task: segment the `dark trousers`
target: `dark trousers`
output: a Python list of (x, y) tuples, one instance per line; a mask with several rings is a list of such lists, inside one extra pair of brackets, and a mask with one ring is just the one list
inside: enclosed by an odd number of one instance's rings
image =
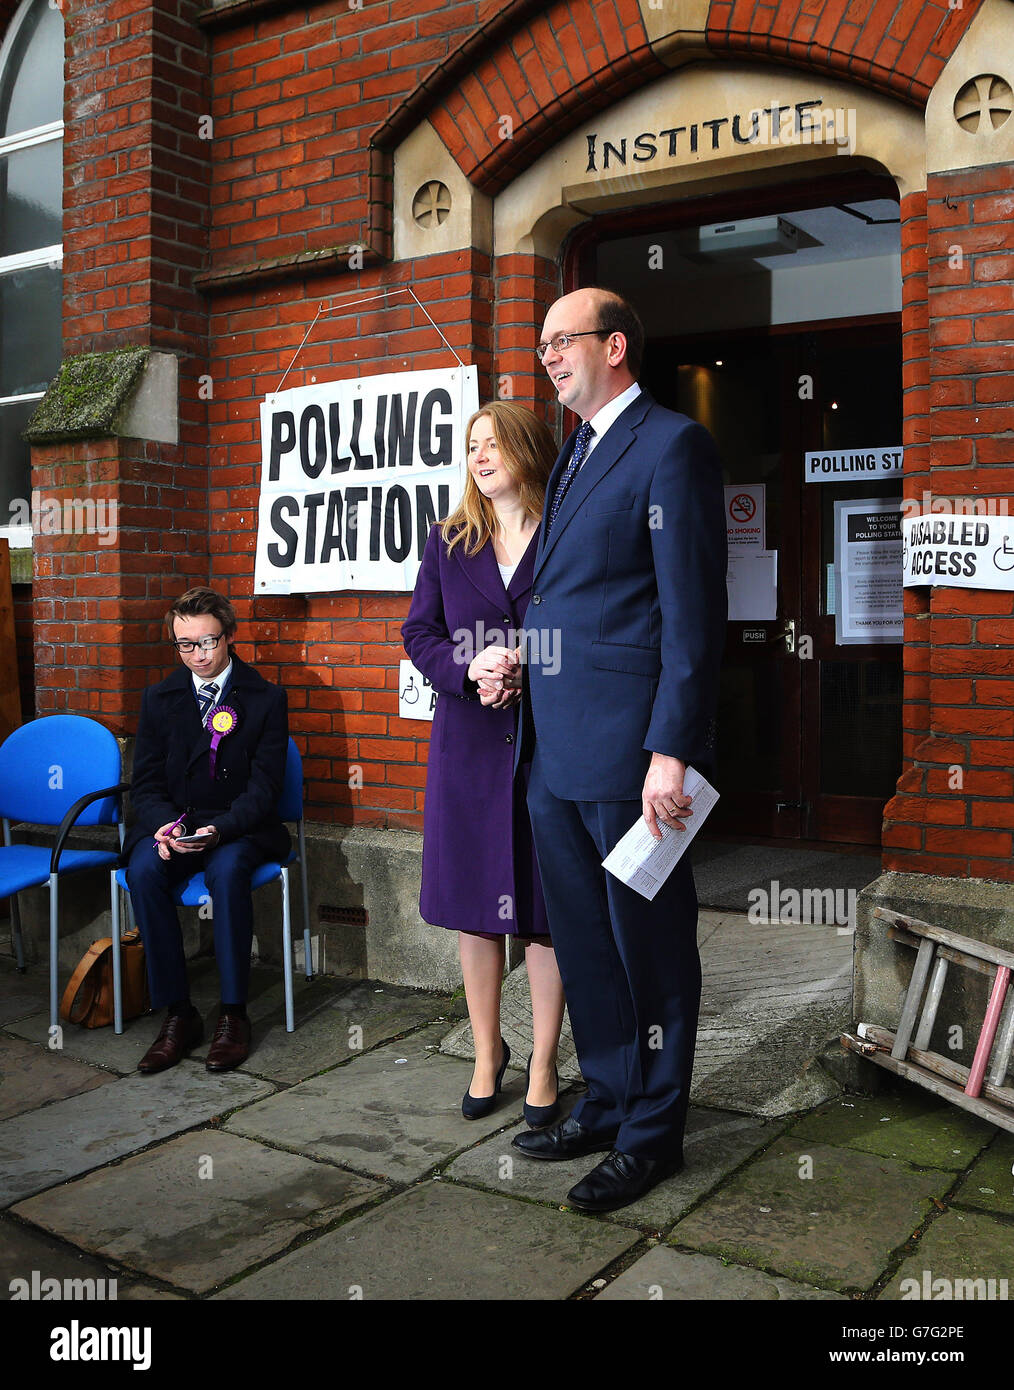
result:
[(182, 935), (173, 895), (183, 881), (202, 871), (211, 903), (215, 954), (219, 971), (221, 1000), (226, 1003), (245, 1004), (248, 996), (253, 917), (250, 879), (254, 870), (267, 857), (249, 839), (242, 838), (198, 854), (174, 853), (168, 861), (160, 858), (153, 839), (141, 840), (130, 854), (127, 875), (134, 910), (144, 943), (152, 1007), (156, 1010), (189, 997)]
[(681, 1154), (692, 1072), (701, 989), (701, 969), (696, 937), (697, 901), (690, 863), (683, 858), (651, 903), (602, 868), (601, 861), (642, 813), (640, 801), (580, 802), (557, 799), (543, 779), (537, 744), (527, 796), (551, 932), (562, 977), (578, 1056), (588, 1092), (573, 1109), (574, 1118), (595, 1134), (614, 1138), (617, 1150), (647, 1158), (675, 1157)]

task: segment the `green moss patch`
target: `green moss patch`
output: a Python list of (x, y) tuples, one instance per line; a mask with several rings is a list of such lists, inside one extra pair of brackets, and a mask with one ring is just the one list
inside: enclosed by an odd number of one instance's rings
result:
[(68, 440), (105, 437), (115, 432), (115, 422), (137, 386), (150, 354), (147, 348), (131, 347), (100, 353), (84, 354), (66, 359), (56, 377), (30, 419), (22, 437), (29, 443), (53, 443)]

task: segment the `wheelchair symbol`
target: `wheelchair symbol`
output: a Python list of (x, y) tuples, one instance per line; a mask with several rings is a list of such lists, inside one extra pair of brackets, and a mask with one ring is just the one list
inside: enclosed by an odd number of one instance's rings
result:
[[(994, 553), (993, 562), (996, 569), (1005, 572), (1014, 569), (1014, 548), (1011, 537), (1005, 537), (1002, 544)], [(1000, 561), (1003, 556), (1003, 562)]]
[(415, 679), (413, 674), (409, 679), (407, 687), (401, 693), (401, 698), (404, 703), (409, 704), (413, 704), (417, 702), (419, 698), (419, 691), (415, 684)]

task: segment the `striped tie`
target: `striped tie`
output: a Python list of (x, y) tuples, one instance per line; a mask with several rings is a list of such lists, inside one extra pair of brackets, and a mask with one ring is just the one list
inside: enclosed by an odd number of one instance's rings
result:
[(198, 695), (201, 722), (203, 724), (210, 709), (217, 699), (218, 693), (218, 685), (213, 682), (202, 684), (199, 690)]
[(571, 457), (560, 479), (551, 507), (546, 533), (548, 537), (572, 481), (584, 461), (594, 432), (589, 422), (585, 421), (578, 428)]

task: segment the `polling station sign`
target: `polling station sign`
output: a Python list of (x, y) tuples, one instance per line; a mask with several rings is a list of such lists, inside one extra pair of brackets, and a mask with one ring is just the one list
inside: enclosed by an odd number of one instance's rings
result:
[(999, 590), (1014, 590), (1014, 518), (1005, 516), (949, 516), (921, 515), (906, 518), (903, 522), (903, 584), (907, 587), (931, 585)]
[(465, 475), (465, 424), (478, 407), (477, 368), (458, 368), (399, 373), (310, 385), (269, 395), (260, 406), (262, 461), (254, 593), (271, 594), (349, 590), (412, 591), (429, 529), (452, 511), (460, 497)]
[(806, 482), (814, 483), (847, 481), (851, 479), (864, 482), (875, 478), (901, 478), (903, 469), (903, 448), (899, 446), (865, 447), (840, 450), (823, 450), (804, 453), (804, 477)]

